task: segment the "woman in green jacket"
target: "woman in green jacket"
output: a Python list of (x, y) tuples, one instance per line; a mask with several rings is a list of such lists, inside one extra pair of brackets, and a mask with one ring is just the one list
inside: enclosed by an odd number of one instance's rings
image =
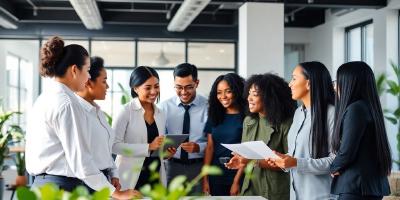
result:
[[(253, 141), (263, 141), (272, 149), (286, 153), (288, 151), (287, 140), (287, 136), (296, 107), (296, 102), (292, 100), (290, 89), (285, 81), (278, 76), (269, 73), (261, 75), (253, 75), (247, 80), (244, 92), (247, 96), (249, 107), (249, 115), (244, 119), (243, 126), (242, 142)], [(257, 160), (252, 170), (250, 177), (245, 177), (241, 190), (241, 194), (245, 196), (262, 196), (270, 200), (289, 200), (289, 174), (276, 167), (270, 165), (264, 160)], [(239, 169), (236, 175), (235, 180), (239, 181), (244, 169), (248, 162), (248, 160), (236, 154), (226, 165), (228, 168)], [(234, 182), (233, 184), (239, 185), (239, 182)]]

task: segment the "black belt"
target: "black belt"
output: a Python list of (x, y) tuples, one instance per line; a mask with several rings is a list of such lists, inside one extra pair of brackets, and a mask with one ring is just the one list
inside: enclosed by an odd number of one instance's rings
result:
[(79, 179), (74, 177), (70, 177), (59, 175), (55, 175), (44, 173), (40, 174), (39, 174), (34, 177), (37, 178), (41, 178), (45, 179), (47, 177), (51, 178), (55, 178), (62, 179), (68, 182), (79, 182), (83, 183), (83, 181)]
[(191, 164), (200, 163), (198, 162), (203, 162), (204, 160), (203, 158), (199, 158), (189, 159), (185, 161), (184, 161), (180, 159), (175, 158), (171, 158), (170, 160), (177, 163), (190, 165)]
[[(84, 182), (83, 181), (75, 177), (70, 177), (59, 175), (55, 175), (44, 173), (40, 173), (42, 174), (35, 175), (35, 177), (39, 177), (44, 178), (47, 176), (48, 177), (53, 177), (60, 178), (71, 181), (80, 181)], [(107, 168), (108, 169), (100, 170), (106, 177), (111, 179), (112, 178), (111, 169)]]

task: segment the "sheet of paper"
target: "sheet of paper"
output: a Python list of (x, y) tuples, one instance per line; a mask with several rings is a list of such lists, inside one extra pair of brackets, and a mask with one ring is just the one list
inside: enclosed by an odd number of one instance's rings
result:
[(245, 158), (250, 159), (259, 159), (274, 158), (278, 158), (278, 156), (262, 141), (252, 141), (248, 142), (244, 142), (239, 144), (221, 144), (221, 145)]

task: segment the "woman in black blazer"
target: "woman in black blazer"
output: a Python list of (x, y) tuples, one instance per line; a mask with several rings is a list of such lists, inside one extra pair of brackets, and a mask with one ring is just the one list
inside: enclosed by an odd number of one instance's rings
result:
[(333, 148), (336, 156), (331, 166), (331, 173), (334, 178), (332, 182), (331, 193), (339, 195), (339, 200), (370, 200), (381, 199), (390, 192), (387, 176), (390, 174), (392, 163), (390, 149), (384, 124), (384, 120), (381, 106), (375, 83), (374, 75), (370, 67), (365, 62), (351, 62), (341, 65), (337, 72), (337, 98), (335, 118), (336, 122), (332, 143)]

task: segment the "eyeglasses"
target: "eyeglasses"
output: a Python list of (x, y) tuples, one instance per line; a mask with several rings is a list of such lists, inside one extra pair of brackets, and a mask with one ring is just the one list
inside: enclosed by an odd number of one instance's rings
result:
[(177, 90), (175, 91), (179, 91), (179, 92), (183, 90), (188, 91), (193, 91), (195, 87), (194, 85), (190, 85), (182, 86), (177, 85), (173, 87)]

